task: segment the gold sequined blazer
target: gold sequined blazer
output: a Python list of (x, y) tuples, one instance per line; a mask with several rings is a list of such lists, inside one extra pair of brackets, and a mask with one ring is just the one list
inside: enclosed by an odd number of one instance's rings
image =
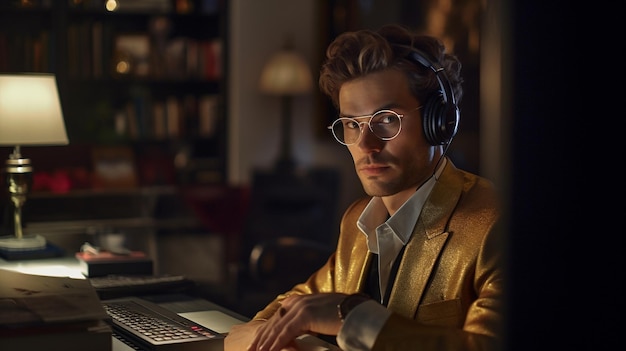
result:
[[(501, 228), (497, 225), (498, 211), (498, 198), (491, 183), (480, 177), (458, 169), (449, 160), (424, 207), (402, 258), (387, 306), (393, 313), (384, 326), (376, 340), (373, 350), (495, 350), (499, 348), (504, 324), (503, 309), (505, 305), (503, 256), (505, 251)], [(370, 198), (365, 198), (356, 201), (347, 209), (342, 218), (336, 251), (323, 267), (310, 276), (308, 280), (279, 296), (253, 318), (269, 318), (279, 307), (278, 302), (291, 294), (304, 294), (322, 292), (340, 292), (349, 294), (363, 290), (372, 258), (367, 247), (366, 238), (355, 224)]]

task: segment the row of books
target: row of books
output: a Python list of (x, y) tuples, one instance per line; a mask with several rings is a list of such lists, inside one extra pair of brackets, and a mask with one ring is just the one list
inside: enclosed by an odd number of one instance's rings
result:
[(130, 101), (115, 114), (115, 130), (118, 135), (127, 137), (132, 140), (147, 139), (161, 140), (166, 139), (176, 139), (187, 137), (211, 138), (216, 134), (219, 112), (219, 101), (217, 95), (204, 95), (197, 97), (193, 95), (188, 95), (183, 97), (170, 96), (163, 100), (154, 100), (144, 97), (136, 97)]
[(98, 78), (112, 76), (136, 76), (155, 79), (185, 79), (216, 80), (220, 78), (222, 74), (221, 58), (222, 54), (222, 44), (220, 39), (197, 39), (181, 36), (170, 38), (156, 38), (146, 33), (134, 33), (114, 34), (111, 26), (100, 21), (86, 22), (72, 24), (67, 30), (68, 56), (68, 67), (70, 77), (79, 78)]
[[(218, 80), (222, 75), (222, 44), (219, 38), (203, 40), (186, 37), (177, 37), (164, 40), (156, 40), (146, 34), (120, 34), (113, 37), (111, 26), (104, 25), (102, 21), (86, 22), (69, 26), (67, 33), (67, 65), (69, 76), (73, 78), (97, 79), (115, 76), (136, 76), (153, 79), (176, 80), (188, 79), (209, 80)], [(46, 29), (36, 33), (0, 32), (0, 71), (57, 72), (56, 62), (57, 50), (54, 34)]]
[(56, 47), (54, 44), (53, 37), (49, 31), (43, 31), (39, 33), (4, 32), (0, 31), (0, 72), (15, 71), (38, 72), (51, 72), (55, 71), (55, 53)]

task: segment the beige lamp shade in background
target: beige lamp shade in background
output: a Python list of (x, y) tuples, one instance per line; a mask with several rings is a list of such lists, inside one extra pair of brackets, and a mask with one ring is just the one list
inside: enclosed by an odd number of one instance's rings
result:
[(280, 130), (281, 136), (280, 153), (276, 163), (276, 168), (280, 171), (293, 171), (295, 164), (292, 154), (291, 131), (292, 119), (291, 112), (293, 96), (309, 94), (313, 88), (313, 80), (310, 68), (305, 59), (295, 51), (288, 48), (279, 51), (272, 56), (265, 65), (262, 71), (259, 81), (259, 92), (269, 95), (281, 97), (281, 121)]
[(26, 199), (31, 185), (33, 168), (29, 159), (21, 156), (21, 146), (65, 145), (69, 143), (65, 127), (55, 76), (51, 74), (0, 74), (0, 146), (12, 146), (13, 150), (6, 162), (6, 166), (3, 170), (3, 176), (14, 210), (13, 222), (16, 236), (0, 237), (0, 253), (6, 252), (13, 253), (22, 251), (27, 252), (46, 248), (46, 239), (39, 235), (24, 235), (22, 231), (21, 210)]
[(23, 145), (61, 145), (68, 144), (68, 138), (66, 132), (55, 76), (50, 74), (14, 74), (10, 75), (0, 74), (0, 145), (12, 146)]
[(309, 66), (302, 56), (293, 50), (285, 49), (274, 54), (266, 64), (263, 69), (259, 82), (259, 90), (265, 94), (281, 96), (290, 95), (292, 96), (306, 94), (312, 91), (313, 86), (312, 77)]

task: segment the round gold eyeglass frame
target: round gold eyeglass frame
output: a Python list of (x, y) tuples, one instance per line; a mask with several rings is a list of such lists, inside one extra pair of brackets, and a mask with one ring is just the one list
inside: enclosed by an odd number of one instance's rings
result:
[[(332, 132), (333, 136), (340, 144), (348, 146), (355, 144), (359, 141), (363, 132), (363, 125), (367, 124), (370, 131), (381, 140), (386, 141), (392, 140), (398, 136), (402, 129), (402, 118), (411, 113), (422, 108), (424, 106), (419, 106), (404, 114), (400, 114), (390, 109), (385, 109), (377, 111), (373, 115), (368, 115), (352, 117), (341, 117), (337, 119), (330, 125), (326, 127)], [(384, 115), (389, 114), (398, 118), (398, 124), (397, 131), (393, 132), (391, 136), (382, 136), (378, 134), (382, 131), (377, 132), (372, 126), (372, 122), (374, 119)], [(345, 137), (342, 137), (337, 133), (343, 133), (343, 127), (341, 132), (335, 130), (338, 123), (342, 125), (347, 125), (349, 124), (358, 125), (359, 129), (358, 137), (352, 142), (348, 142), (344, 141)], [(359, 121), (357, 120), (362, 118), (369, 118), (365, 121)]]

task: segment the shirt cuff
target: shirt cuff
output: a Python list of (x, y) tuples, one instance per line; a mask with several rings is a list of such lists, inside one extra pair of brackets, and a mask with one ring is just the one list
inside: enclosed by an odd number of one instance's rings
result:
[(337, 340), (338, 346), (345, 350), (366, 351), (371, 350), (378, 335), (383, 326), (391, 314), (390, 310), (373, 300), (361, 303), (357, 306), (347, 315), (343, 324), (337, 336)]

